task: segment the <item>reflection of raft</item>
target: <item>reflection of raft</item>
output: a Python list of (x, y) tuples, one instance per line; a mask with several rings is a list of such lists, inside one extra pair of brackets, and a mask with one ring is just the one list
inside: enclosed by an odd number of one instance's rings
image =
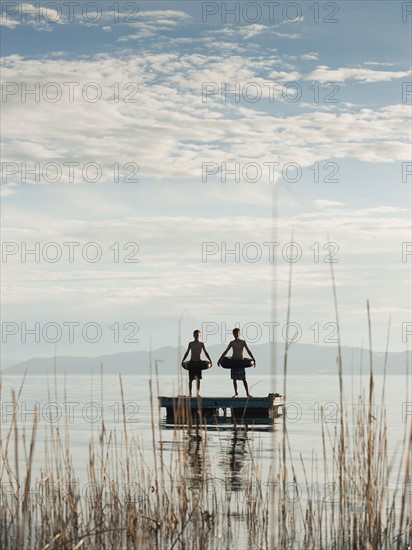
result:
[(223, 357), (220, 362), (220, 363), (222, 367), (227, 369), (236, 368), (246, 368), (254, 366), (254, 361), (251, 359), (246, 358), (242, 359), (235, 359), (228, 357)]
[(187, 361), (183, 363), (183, 367), (185, 370), (189, 370), (192, 368), (196, 368), (196, 369), (200, 368), (202, 370), (206, 370), (212, 367), (212, 364), (208, 361)]

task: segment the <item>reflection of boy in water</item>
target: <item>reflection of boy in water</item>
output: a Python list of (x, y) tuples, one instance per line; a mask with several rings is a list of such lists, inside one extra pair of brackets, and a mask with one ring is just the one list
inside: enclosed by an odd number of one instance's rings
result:
[(247, 430), (243, 431), (234, 428), (230, 448), (228, 452), (229, 456), (229, 466), (231, 474), (229, 480), (232, 491), (238, 491), (242, 489), (242, 478), (241, 474), (247, 454), (246, 441), (247, 443)]
[[(220, 364), (221, 359), (225, 356), (232, 347), (233, 352), (232, 359), (243, 359), (243, 350), (246, 350), (249, 355), (252, 359), (256, 366), (256, 362), (254, 358), (245, 341), (239, 338), (240, 334), (240, 328), (235, 328), (232, 332), (236, 340), (231, 341), (228, 346), (219, 359), (218, 364)], [(242, 380), (246, 391), (247, 397), (252, 397), (249, 393), (245, 370), (242, 366), (241, 368), (231, 368), (231, 378), (233, 382), (235, 393), (234, 397), (238, 397), (237, 384), (237, 380)]]
[(184, 362), (190, 351), (191, 353), (191, 359), (190, 359), (188, 372), (189, 376), (189, 391), (190, 397), (192, 394), (192, 383), (195, 378), (196, 382), (197, 395), (199, 395), (200, 389), (200, 381), (202, 378), (202, 373), (200, 364), (201, 360), (201, 356), (202, 350), (206, 356), (210, 363), (212, 363), (211, 359), (204, 345), (204, 343), (199, 340), (201, 333), (198, 329), (193, 332), (194, 340), (191, 342), (189, 342), (187, 350), (182, 360), (182, 367)]

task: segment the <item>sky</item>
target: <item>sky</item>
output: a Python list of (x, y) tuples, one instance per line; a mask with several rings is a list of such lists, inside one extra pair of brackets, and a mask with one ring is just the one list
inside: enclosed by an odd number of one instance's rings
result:
[[(343, 1), (337, 2), (1, 2), (2, 104), (2, 180), (1, 184), (2, 244), (2, 367), (33, 357), (60, 355), (91, 356), (185, 344), (199, 328), (207, 345), (221, 343), (223, 349), (236, 325), (251, 344), (289, 340), (337, 347), (337, 333), (343, 346), (368, 347), (367, 306), (370, 302), (373, 350), (403, 351), (411, 347), (411, 122), (412, 107), (411, 46), (412, 3), (408, 2)], [(337, 323), (333, 297), (332, 271), (335, 279), (339, 316)]]

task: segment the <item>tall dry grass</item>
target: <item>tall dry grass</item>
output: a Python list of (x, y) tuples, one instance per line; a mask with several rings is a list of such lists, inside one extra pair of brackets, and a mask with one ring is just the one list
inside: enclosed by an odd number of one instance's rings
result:
[[(103, 418), (95, 436), (89, 440), (86, 494), (72, 466), (69, 425), (51, 424), (45, 441), (38, 440), (36, 417), (28, 437), (18, 424), (18, 403), (21, 390), (12, 396), (16, 412), (0, 441), (1, 471), (0, 547), (5, 550), (36, 549), (205, 549), (326, 549), (405, 550), (411, 543), (410, 518), (410, 460), (411, 428), (406, 425), (400, 461), (396, 464), (389, 459), (386, 419), (382, 393), (377, 403), (373, 373), (371, 368), (368, 395), (354, 404), (352, 411), (346, 410), (343, 397), (341, 420), (333, 431), (327, 431), (327, 423), (322, 423), (323, 456), (306, 461), (294, 459), (285, 420), (277, 434), (277, 470), (263, 476), (261, 452), (252, 445), (241, 424), (234, 428), (233, 454), (240, 442), (251, 459), (234, 480), (233, 463), (216, 469), (208, 447), (208, 431), (201, 418), (186, 429), (175, 427), (169, 432), (173, 441), (167, 454), (163, 451), (162, 430), (155, 421), (157, 404), (151, 388), (152, 426), (152, 457), (145, 456), (137, 440), (131, 436), (125, 417), (120, 431), (108, 430)], [(40, 471), (34, 470), (35, 454), (45, 457)], [(350, 426), (347, 421), (349, 415), (354, 419)], [(123, 387), (121, 377), (119, 383), (123, 397)], [(220, 445), (227, 445), (223, 437)]]

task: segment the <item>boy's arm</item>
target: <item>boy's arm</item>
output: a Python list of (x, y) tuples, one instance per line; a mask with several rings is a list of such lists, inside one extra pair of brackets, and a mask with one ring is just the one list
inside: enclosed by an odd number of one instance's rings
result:
[(254, 367), (256, 367), (256, 361), (252, 353), (245, 342), (245, 348), (247, 352), (251, 358), (254, 362)]
[(219, 365), (221, 360), (225, 355), (226, 357), (226, 355), (232, 346), (232, 343), (230, 343), (227, 347), (225, 351), (223, 352), (218, 361), (218, 365)]
[(208, 353), (205, 347), (204, 342), (203, 345), (203, 350), (210, 363), (212, 364), (212, 361), (209, 354)]
[(188, 347), (185, 353), (181, 363), (183, 367), (183, 364), (185, 360), (189, 353), (191, 346), (190, 342), (188, 345)]

